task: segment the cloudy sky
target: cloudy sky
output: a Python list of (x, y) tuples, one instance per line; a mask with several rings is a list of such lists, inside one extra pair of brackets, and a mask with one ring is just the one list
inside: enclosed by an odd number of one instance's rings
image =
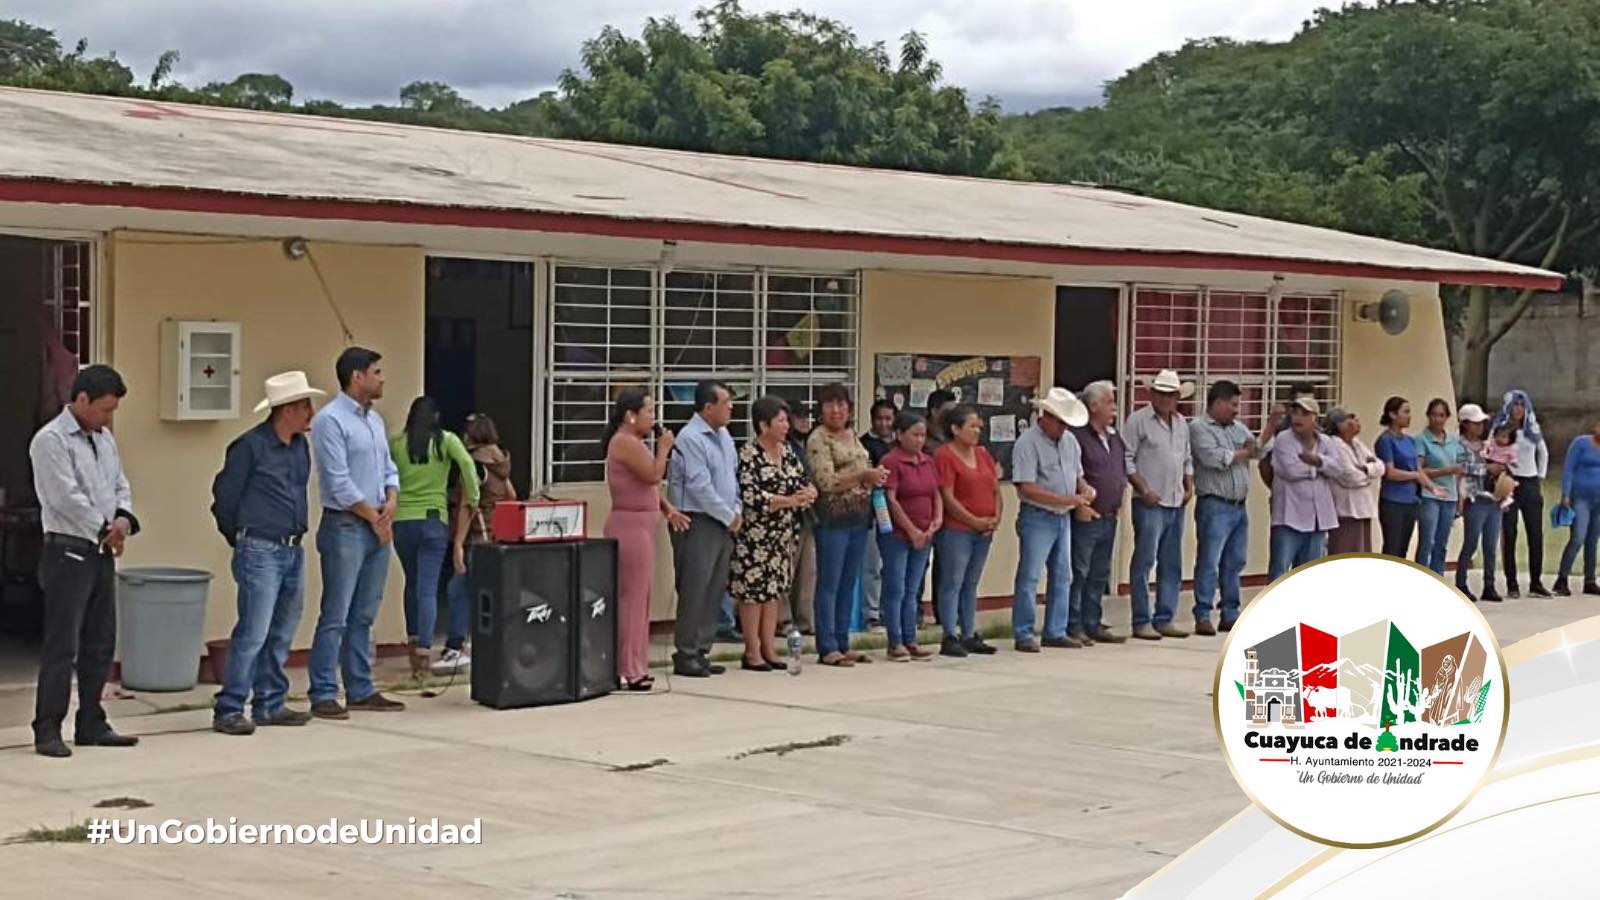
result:
[[(395, 102), (399, 86), (417, 79), (446, 81), (481, 105), (502, 105), (552, 86), (563, 68), (577, 66), (579, 45), (608, 23), (634, 35), (648, 16), (687, 19), (704, 0), (185, 0), (6, 0), (0, 17), (14, 17), (54, 29), (67, 47), (87, 36), (92, 52), (114, 51), (143, 78), (163, 49), (178, 49), (183, 57), (175, 75), (188, 84), (227, 80), (244, 71), (277, 72), (294, 83), (297, 99), (327, 98), (349, 103)], [(1198, 37), (1286, 38), (1316, 9), (1328, 0), (880, 0), (744, 0), (750, 10), (803, 8), (845, 21), (863, 39), (893, 42), (908, 29), (925, 33), (951, 81), (968, 87), (975, 96), (994, 94), (1012, 111), (1097, 102), (1101, 84), (1156, 53)]]

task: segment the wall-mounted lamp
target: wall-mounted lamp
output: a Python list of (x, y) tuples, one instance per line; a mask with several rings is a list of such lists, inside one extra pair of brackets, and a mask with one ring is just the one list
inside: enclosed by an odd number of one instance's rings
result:
[(285, 238), (282, 244), (283, 252), (288, 259), (295, 260), (305, 259), (309, 251), (307, 241), (300, 237)]
[(1272, 282), (1267, 291), (1267, 295), (1269, 302), (1275, 304), (1283, 298), (1285, 291), (1285, 277), (1280, 274), (1274, 274), (1272, 278)]

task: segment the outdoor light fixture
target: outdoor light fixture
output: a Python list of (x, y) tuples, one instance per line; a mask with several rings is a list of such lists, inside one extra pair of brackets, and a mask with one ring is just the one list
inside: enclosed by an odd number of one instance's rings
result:
[(309, 252), (306, 240), (300, 236), (283, 239), (282, 248), (286, 257), (292, 260), (299, 260), (305, 258)]
[(1284, 276), (1280, 274), (1274, 274), (1272, 283), (1267, 291), (1267, 297), (1270, 304), (1277, 304), (1282, 298), (1285, 292), (1284, 284), (1285, 280)]

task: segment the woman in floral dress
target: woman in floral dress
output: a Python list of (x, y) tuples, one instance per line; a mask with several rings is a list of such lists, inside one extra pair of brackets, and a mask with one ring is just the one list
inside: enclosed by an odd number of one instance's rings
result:
[(787, 404), (780, 398), (765, 395), (752, 403), (751, 416), (756, 435), (739, 452), (738, 479), (743, 507), (743, 523), (735, 538), (731, 570), (730, 592), (737, 605), (746, 647), (741, 668), (750, 671), (784, 671), (774, 647), (779, 600), (787, 596), (791, 586), (799, 526), (798, 511), (810, 506), (816, 500), (817, 490), (808, 483), (804, 467), (786, 439), (789, 428)]

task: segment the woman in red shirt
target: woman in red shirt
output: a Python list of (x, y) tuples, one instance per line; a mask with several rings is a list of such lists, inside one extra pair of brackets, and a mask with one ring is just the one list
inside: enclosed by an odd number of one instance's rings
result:
[(937, 539), (940, 568), (937, 596), (944, 633), (940, 655), (965, 658), (969, 653), (992, 654), (996, 650), (981, 639), (976, 630), (977, 588), (1002, 512), (998, 467), (986, 449), (980, 445), (983, 423), (974, 407), (963, 404), (946, 413), (945, 422), (950, 438), (935, 455), (946, 519)]
[(882, 608), (889, 642), (888, 657), (891, 661), (923, 660), (933, 655), (917, 644), (918, 609), (924, 577), (935, 537), (942, 525), (943, 508), (938, 471), (932, 458), (923, 452), (928, 430), (921, 416), (910, 412), (899, 412), (893, 426), (898, 435), (898, 444), (883, 457), (880, 464), (888, 473), (885, 486), (894, 532), (877, 536), (882, 564)]

